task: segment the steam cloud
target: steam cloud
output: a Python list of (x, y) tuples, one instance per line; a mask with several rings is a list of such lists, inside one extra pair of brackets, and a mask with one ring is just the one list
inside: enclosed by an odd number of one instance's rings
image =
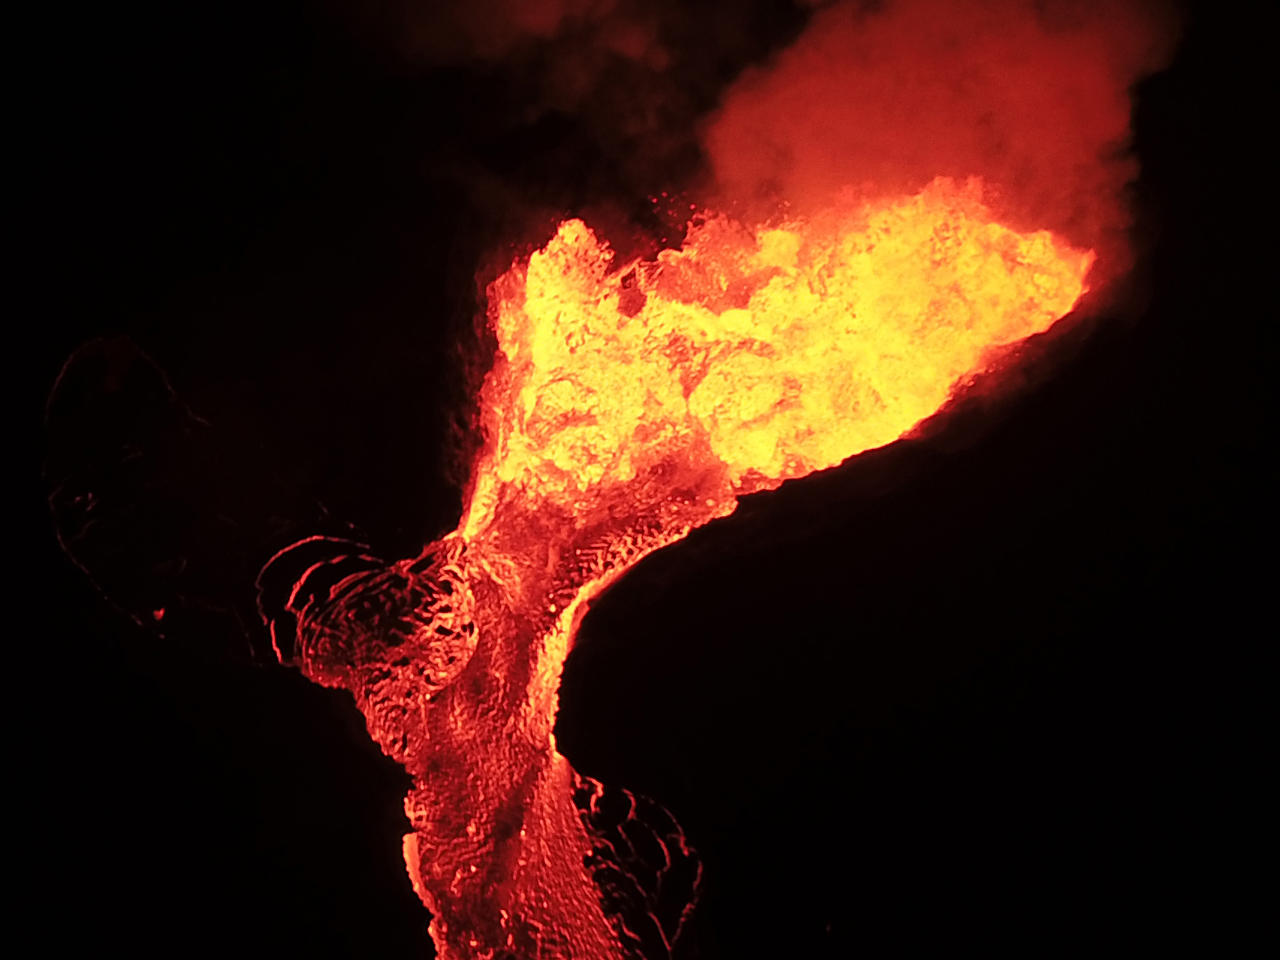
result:
[(841, 188), (913, 192), (938, 175), (985, 178), (993, 208), (1016, 228), (1051, 228), (1075, 244), (1094, 247), (1116, 267), (1129, 219), (1122, 191), (1136, 173), (1136, 161), (1128, 151), (1131, 85), (1169, 59), (1177, 33), (1176, 15), (1133, 0), (1098, 5), (1068, 0), (899, 0), (890, 4), (840, 3), (817, 12), (801, 37), (769, 65), (749, 70), (732, 86), (705, 129), (704, 142), (723, 198), (765, 211), (783, 201), (799, 211), (827, 204)]
[[(1167, 64), (1177, 40), (1180, 16), (1173, 4), (1136, 0), (1100, 4), (1078, 0), (847, 0), (832, 4), (803, 0), (788, 14), (729, 3), (701, 9), (657, 0), (478, 0), (462, 4), (427, 4), (395, 0), (378, 15), (410, 59), (509, 70), (527, 96), (526, 119), (554, 110), (574, 115), (593, 132), (619, 183), (642, 191), (690, 188), (696, 197), (751, 219), (771, 216), (782, 204), (799, 213), (827, 206), (842, 188), (878, 195), (915, 192), (937, 176), (984, 178), (989, 206), (1014, 229), (1052, 229), (1073, 245), (1093, 247), (1112, 271), (1124, 270), (1128, 213), (1124, 186), (1136, 177), (1136, 162), (1129, 150), (1130, 90), (1137, 81)], [(674, 159), (700, 150), (708, 164), (702, 178)], [(772, 36), (773, 58), (761, 64), (770, 44), (755, 49), (745, 35)]]

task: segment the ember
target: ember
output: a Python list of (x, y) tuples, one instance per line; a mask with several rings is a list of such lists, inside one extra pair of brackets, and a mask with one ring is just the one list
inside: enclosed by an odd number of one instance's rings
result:
[[(982, 202), (981, 183), (938, 179), (916, 196), (845, 201), (818, 217), (751, 228), (718, 215), (698, 218), (682, 250), (664, 250), (653, 262), (621, 263), (582, 220), (566, 220), (549, 243), (490, 285), (489, 313), (499, 350), (479, 400), (487, 437), (459, 529), (410, 559), (386, 563), (312, 539), (285, 550), (264, 573), (264, 605), (280, 655), (317, 682), (351, 690), (375, 740), (413, 776), (404, 853), (414, 888), (433, 915), (432, 934), (442, 957), (646, 957), (670, 955), (696, 896), (701, 869), (675, 823), (661, 808), (578, 777), (556, 747), (553, 733), (560, 673), (587, 602), (641, 558), (735, 508), (738, 499), (898, 439), (943, 406), (993, 349), (1045, 330), (1081, 297), (1094, 254), (1069, 247), (1047, 232), (1019, 233), (996, 222)], [(267, 585), (281, 569), (295, 572), (286, 597), (273, 605)]]

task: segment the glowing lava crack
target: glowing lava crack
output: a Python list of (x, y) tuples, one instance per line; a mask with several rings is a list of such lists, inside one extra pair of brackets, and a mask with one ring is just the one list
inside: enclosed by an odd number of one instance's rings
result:
[(262, 605), (280, 656), (317, 683), (351, 690), (375, 741), (412, 775), (404, 854), (413, 886), (434, 917), (431, 932), (442, 958), (650, 958), (670, 955), (696, 896), (701, 871), (673, 819), (657, 805), (578, 777), (556, 749), (553, 731), (560, 672), (587, 601), (643, 556), (732, 511), (739, 498), (895, 440), (941, 407), (990, 350), (1044, 330), (1076, 304), (1094, 255), (1068, 248), (1046, 232), (1020, 234), (991, 221), (977, 185), (938, 180), (916, 196), (847, 207), (807, 221), (752, 229), (716, 216), (692, 227), (683, 249), (620, 267), (584, 222), (567, 220), (547, 245), (490, 285), (488, 310), (499, 348), (479, 399), (486, 437), (460, 527), (413, 558), (387, 564), (316, 537), (274, 557), (261, 577)]

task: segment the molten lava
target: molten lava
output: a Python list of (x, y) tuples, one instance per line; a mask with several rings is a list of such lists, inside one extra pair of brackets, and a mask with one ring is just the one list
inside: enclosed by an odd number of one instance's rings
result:
[[(739, 497), (827, 467), (900, 437), (939, 409), (993, 349), (1045, 330), (1080, 299), (1094, 254), (1068, 247), (1047, 232), (1018, 233), (995, 222), (981, 201), (981, 184), (936, 180), (919, 195), (867, 203), (849, 201), (819, 217), (752, 228), (717, 215), (697, 220), (681, 250), (665, 250), (653, 261), (616, 264), (609, 248), (580, 220), (565, 221), (548, 244), (490, 285), (488, 311), (499, 349), (479, 399), (486, 436), (461, 525), (415, 558), (388, 563), (313, 539), (283, 551), (263, 573), (264, 606), (279, 652), (317, 682), (351, 690), (375, 740), (412, 775), (404, 853), (414, 888), (434, 916), (431, 929), (441, 957), (606, 958), (670, 956), (696, 895), (700, 871), (675, 822), (658, 806), (576, 776), (553, 737), (560, 672), (587, 602), (638, 559), (733, 509)], [(289, 584), (271, 613), (270, 582), (284, 568)]]

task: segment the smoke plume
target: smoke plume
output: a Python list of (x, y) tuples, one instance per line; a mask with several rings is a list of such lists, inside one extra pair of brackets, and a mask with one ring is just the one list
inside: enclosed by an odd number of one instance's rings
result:
[(1116, 269), (1128, 221), (1123, 189), (1136, 175), (1136, 163), (1129, 151), (1130, 87), (1144, 75), (1160, 68), (1173, 52), (1177, 16), (1135, 1), (1092, 5), (1071, 0), (898, 0), (889, 4), (845, 2), (817, 11), (802, 36), (767, 65), (748, 70), (731, 87), (704, 129), (704, 143), (722, 198), (763, 215), (784, 204), (799, 212), (828, 204), (841, 189), (879, 193), (917, 190), (936, 176), (983, 177), (992, 207), (1016, 228), (1051, 228), (1075, 244), (1093, 247)]

